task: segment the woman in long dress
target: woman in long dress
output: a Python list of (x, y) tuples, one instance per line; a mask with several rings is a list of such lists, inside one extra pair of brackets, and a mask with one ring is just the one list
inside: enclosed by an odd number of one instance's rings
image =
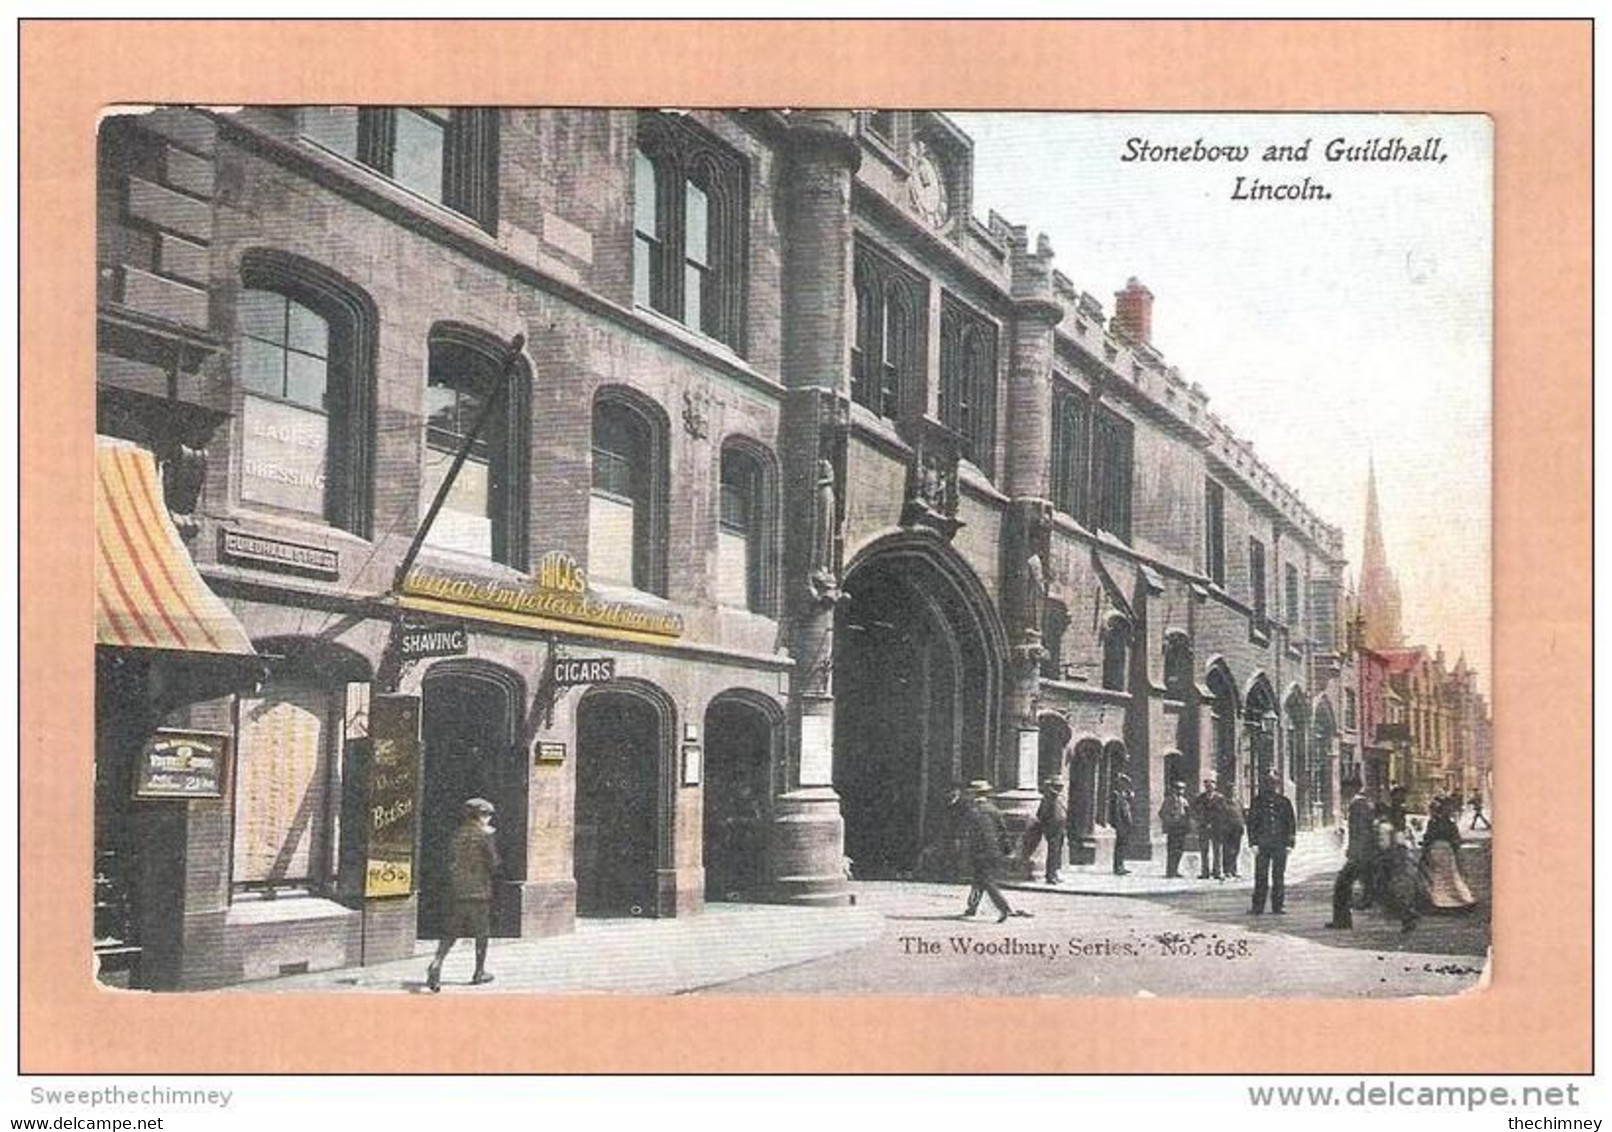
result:
[(1441, 799), (1435, 806), (1422, 841), (1421, 871), (1424, 903), (1430, 913), (1454, 913), (1470, 911), (1476, 906), (1476, 901), (1460, 872), (1457, 853), (1461, 840), (1457, 823), (1446, 800)]

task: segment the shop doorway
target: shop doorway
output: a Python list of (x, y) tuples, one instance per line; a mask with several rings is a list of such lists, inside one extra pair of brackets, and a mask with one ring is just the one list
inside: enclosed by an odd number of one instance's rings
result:
[[(421, 938), (438, 938), (452, 896), (448, 890), (447, 861), (451, 839), (461, 820), (463, 802), (471, 797), (483, 797), (496, 807), (495, 823), (504, 882), (524, 877), (526, 833), (526, 765), (517, 744), (519, 714), (524, 701), (519, 677), (495, 667), (441, 662), (426, 673), (422, 693), (422, 743), (423, 781), (419, 855), (417, 863), (418, 933)], [(495, 896), (492, 912), (494, 935), (518, 936), (517, 908)]]
[(579, 916), (657, 915), (660, 803), (669, 716), (654, 700), (633, 691), (590, 691), (579, 704), (577, 727), (577, 780), (575, 804), (575, 872)]
[(715, 698), (705, 716), (705, 746), (703, 855), (707, 901), (729, 901), (759, 898), (766, 884), (766, 835), (769, 816), (774, 745), (781, 716), (775, 704), (766, 706), (733, 693)]
[(991, 778), (995, 761), (1002, 646), (1000, 628), (967, 568), (941, 551), (901, 547), (866, 557), (848, 571), (844, 586), (850, 600), (841, 608), (835, 631), (834, 683), (836, 699), (833, 783), (840, 797), (845, 827), (845, 851), (857, 879), (911, 877), (946, 859), (951, 826), (946, 803), (955, 783)]

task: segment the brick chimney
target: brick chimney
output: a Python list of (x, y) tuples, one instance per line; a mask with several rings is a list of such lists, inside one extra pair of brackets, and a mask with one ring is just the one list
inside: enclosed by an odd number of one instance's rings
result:
[(1115, 311), (1111, 324), (1116, 331), (1133, 341), (1142, 344), (1151, 344), (1151, 323), (1153, 295), (1137, 278), (1131, 277), (1128, 281), (1125, 289), (1115, 293)]

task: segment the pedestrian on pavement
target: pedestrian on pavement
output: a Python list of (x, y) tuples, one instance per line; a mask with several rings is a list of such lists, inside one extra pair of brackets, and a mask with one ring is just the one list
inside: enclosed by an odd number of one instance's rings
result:
[(1222, 875), (1226, 878), (1236, 878), (1240, 876), (1239, 866), (1245, 828), (1245, 815), (1242, 805), (1229, 793), (1218, 793), (1217, 821), (1221, 834), (1221, 855)]
[(1296, 820), (1292, 802), (1279, 792), (1279, 781), (1275, 773), (1268, 773), (1262, 778), (1259, 791), (1249, 811), (1247, 825), (1249, 840), (1256, 850), (1252, 913), (1264, 914), (1268, 894), (1273, 914), (1285, 914), (1285, 868), (1288, 854), (1295, 844)]
[(1128, 774), (1119, 771), (1114, 777), (1114, 785), (1110, 795), (1109, 818), (1114, 834), (1113, 861), (1113, 874), (1118, 875), (1129, 875), (1129, 870), (1123, 866), (1123, 853), (1134, 824), (1134, 797)]
[(1442, 799), (1431, 816), (1421, 844), (1422, 854), (1420, 865), (1423, 897), (1426, 908), (1434, 913), (1457, 913), (1471, 911), (1477, 904), (1459, 869), (1458, 852), (1461, 841), (1457, 820), (1460, 812), (1460, 803), (1457, 797)]
[(1492, 829), (1491, 821), (1484, 815), (1484, 800), (1481, 792), (1474, 791), (1468, 803), (1472, 811), (1472, 815), (1468, 831), (1475, 831), (1478, 827), (1480, 821), (1486, 830)]
[(1408, 792), (1406, 787), (1395, 784), (1390, 790), (1387, 803), (1380, 815), (1380, 820), (1387, 820), (1393, 828), (1396, 834), (1405, 833), (1407, 826), (1408, 816)]
[(1012, 847), (1002, 816), (989, 799), (991, 784), (983, 780), (974, 780), (968, 786), (962, 826), (964, 855), (968, 865), (971, 888), (964, 916), (976, 915), (981, 897), (988, 896), (999, 912), (998, 923), (1014, 915), (1027, 916), (1026, 912), (1012, 910), (997, 883), (997, 877), (1005, 857)]
[(1336, 929), (1352, 929), (1353, 892), (1356, 882), (1364, 882), (1368, 903), (1373, 897), (1371, 881), (1376, 847), (1374, 804), (1361, 793), (1361, 781), (1351, 778), (1342, 785), (1349, 800), (1347, 808), (1347, 825), (1348, 837), (1345, 862), (1334, 882), (1332, 918), (1325, 926)]
[(1204, 778), (1202, 791), (1192, 802), (1192, 816), (1197, 828), (1200, 851), (1200, 879), (1223, 879), (1222, 861), (1224, 838), (1220, 810), (1221, 802), (1214, 779)]
[(463, 803), (461, 821), (450, 842), (448, 860), (449, 911), (435, 955), (427, 969), (427, 987), (432, 993), (439, 992), (443, 962), (460, 936), (474, 938), (475, 965), (471, 983), (477, 985), (493, 982), (493, 976), (485, 970), (494, 879), (501, 867), (492, 821), (496, 807), (484, 799), (474, 796)]
[(1044, 838), (1047, 846), (1044, 876), (1047, 884), (1060, 883), (1060, 870), (1062, 865), (1068, 816), (1063, 797), (1064, 779), (1054, 776), (1044, 780), (1041, 787), (1042, 797), (1034, 821), (1025, 834), (1021, 854), (1027, 863), (1040, 841)]
[(1414, 929), (1418, 921), (1417, 905), (1420, 885), (1418, 869), (1412, 855), (1407, 836), (1396, 830), (1391, 820), (1379, 820), (1376, 824), (1376, 848), (1373, 859), (1374, 887), (1379, 904), (1388, 915), (1399, 920), (1403, 931), (1408, 932)]
[(1179, 868), (1191, 822), (1191, 808), (1185, 795), (1185, 784), (1179, 780), (1174, 780), (1169, 785), (1166, 796), (1159, 809), (1158, 814), (1166, 841), (1166, 877), (1175, 878), (1181, 876)]

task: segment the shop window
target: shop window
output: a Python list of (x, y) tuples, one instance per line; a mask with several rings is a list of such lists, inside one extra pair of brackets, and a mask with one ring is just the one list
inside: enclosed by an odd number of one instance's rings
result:
[(1225, 539), (1225, 499), (1223, 486), (1214, 480), (1205, 480), (1205, 572), (1214, 584), (1224, 587), (1226, 574)]
[(771, 614), (774, 587), (770, 584), (776, 561), (771, 549), (775, 535), (773, 480), (769, 461), (740, 441), (729, 441), (722, 449), (720, 468), (720, 497), (718, 535), (718, 599), (721, 604), (760, 613)]
[(429, 544), (490, 559), (521, 570), (527, 566), (526, 407), (528, 378), (522, 370), (505, 379), (501, 372), (501, 345), (471, 330), (443, 325), (432, 332), (426, 395), (426, 446), (421, 498), (421, 516), (434, 500), (459, 451), (469, 443), (468, 455), (426, 537)]
[(589, 575), (596, 579), (664, 595), (666, 546), (665, 521), (665, 425), (647, 406), (636, 403), (624, 394), (607, 393), (595, 401), (592, 436), (592, 482), (589, 535)]
[(370, 513), (373, 386), (370, 347), (374, 322), (370, 303), (347, 285), (319, 267), (275, 252), (248, 253), (236, 307), (235, 373), (241, 390), (241, 500), (322, 520), (365, 537), (369, 531)]
[(498, 110), (488, 108), (367, 107), (331, 106), (302, 108), (301, 133), (313, 143), (369, 167), (420, 196), (468, 216), (489, 231), (496, 231), (498, 170)]
[(855, 313), (852, 356), (852, 399), (885, 418), (898, 419), (920, 399), (927, 306), (926, 287), (922, 280), (860, 243), (856, 247), (854, 265)]
[(989, 476), (993, 473), (997, 371), (997, 327), (948, 295), (943, 297), (941, 320), (939, 410), (941, 423), (962, 437), (962, 455)]
[(1131, 540), (1132, 486), (1134, 455), (1134, 427), (1130, 421), (1105, 407), (1099, 406), (1093, 416), (1092, 437), (1093, 524), (1128, 544)]
[(337, 777), (345, 686), (340, 695), (314, 681), (278, 678), (265, 687), (263, 696), (240, 699), (235, 790), (236, 813), (232, 880), (239, 889), (324, 891), (333, 878), (332, 830), (339, 789)]
[(737, 155), (682, 117), (646, 112), (639, 116), (638, 146), (634, 156), (634, 230), (633, 273), (635, 302), (662, 313), (738, 350), (742, 344), (747, 190), (745, 165)]
[(1088, 488), (1091, 413), (1089, 397), (1082, 391), (1059, 380), (1055, 385), (1053, 399), (1051, 489), (1054, 506), (1083, 525), (1089, 525)]

